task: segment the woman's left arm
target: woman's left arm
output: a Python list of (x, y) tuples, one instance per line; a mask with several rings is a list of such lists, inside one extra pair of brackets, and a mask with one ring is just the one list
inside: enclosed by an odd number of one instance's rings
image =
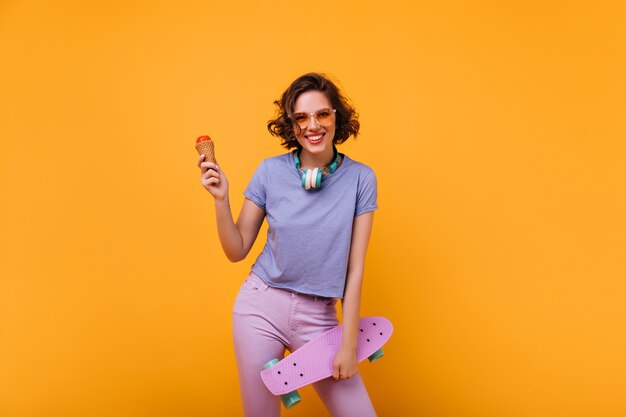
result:
[(374, 212), (370, 211), (355, 217), (353, 224), (353, 228), (345, 290), (342, 302), (343, 321), (342, 342), (339, 350), (333, 362), (333, 378), (338, 379), (349, 379), (357, 373), (357, 350), (358, 326), (360, 315), (361, 292), (364, 268), (365, 257), (372, 229)]

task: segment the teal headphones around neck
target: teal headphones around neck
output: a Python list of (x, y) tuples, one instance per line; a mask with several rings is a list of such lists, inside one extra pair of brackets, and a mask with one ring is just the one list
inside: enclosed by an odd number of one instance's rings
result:
[(337, 149), (333, 146), (334, 154), (333, 159), (328, 167), (308, 169), (301, 169), (300, 155), (301, 149), (298, 149), (295, 154), (295, 166), (301, 176), (301, 184), (304, 189), (308, 191), (312, 189), (319, 189), (327, 176), (335, 172), (339, 164), (339, 157)]

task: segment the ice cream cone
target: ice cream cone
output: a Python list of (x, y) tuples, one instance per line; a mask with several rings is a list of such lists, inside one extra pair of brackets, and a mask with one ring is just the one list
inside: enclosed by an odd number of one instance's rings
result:
[(215, 163), (216, 162), (214, 150), (214, 144), (210, 137), (205, 135), (206, 136), (200, 136), (196, 141), (195, 147), (199, 154), (204, 154), (205, 156), (204, 162), (205, 161), (211, 162)]

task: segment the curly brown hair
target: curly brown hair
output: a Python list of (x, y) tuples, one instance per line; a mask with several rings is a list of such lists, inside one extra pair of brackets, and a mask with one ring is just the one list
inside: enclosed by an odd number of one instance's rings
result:
[(357, 137), (360, 126), (356, 110), (349, 104), (347, 99), (335, 84), (324, 75), (319, 73), (308, 73), (297, 78), (282, 95), (280, 100), (273, 101), (278, 109), (277, 118), (269, 121), (267, 125), (268, 131), (274, 136), (279, 136), (282, 140), (281, 145), (289, 149), (301, 147), (296, 138), (294, 128), (299, 129), (293, 119), (293, 112), (296, 100), (302, 93), (313, 90), (323, 92), (331, 103), (332, 107), (336, 110), (336, 125), (333, 143), (338, 144), (345, 142), (350, 136)]

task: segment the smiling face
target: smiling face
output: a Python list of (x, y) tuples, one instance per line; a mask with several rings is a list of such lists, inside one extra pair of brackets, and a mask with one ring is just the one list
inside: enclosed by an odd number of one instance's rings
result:
[(336, 118), (332, 113), (330, 117), (330, 123), (324, 126), (320, 125), (315, 117), (308, 116), (323, 109), (333, 109), (330, 101), (324, 93), (314, 90), (303, 92), (297, 99), (294, 106), (294, 114), (303, 113), (309, 117), (308, 124), (304, 129), (294, 125), (294, 130), (298, 142), (302, 148), (302, 152), (305, 152), (316, 158), (330, 159), (333, 154), (333, 139), (335, 134)]

